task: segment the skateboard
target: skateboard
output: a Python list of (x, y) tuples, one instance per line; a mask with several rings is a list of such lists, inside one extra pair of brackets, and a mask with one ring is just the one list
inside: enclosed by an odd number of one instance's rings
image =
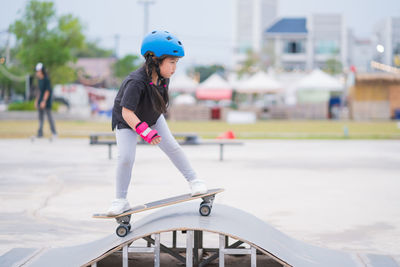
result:
[(101, 213), (93, 214), (93, 218), (111, 219), (115, 218), (119, 225), (116, 229), (116, 233), (119, 237), (123, 237), (127, 235), (131, 229), (130, 219), (132, 214), (138, 213), (144, 211), (158, 208), (163, 207), (201, 198), (203, 200), (200, 205), (199, 210), (200, 215), (205, 216), (210, 215), (215, 195), (225, 190), (221, 188), (217, 189), (210, 189), (207, 193), (199, 195), (193, 196), (190, 194), (186, 194), (164, 199), (136, 206), (128, 210), (123, 213), (113, 216), (109, 216), (105, 213)]

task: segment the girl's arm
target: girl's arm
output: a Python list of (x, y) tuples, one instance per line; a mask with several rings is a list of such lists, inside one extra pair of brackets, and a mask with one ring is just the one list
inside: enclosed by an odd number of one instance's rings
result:
[(140, 121), (140, 120), (133, 111), (130, 110), (124, 107), (122, 107), (122, 116), (125, 121), (131, 128), (135, 130), (136, 126)]
[[(136, 128), (137, 125), (141, 122), (134, 112), (124, 107), (122, 107), (122, 116), (126, 123), (133, 129), (137, 131)], [(150, 141), (150, 144), (155, 145), (160, 143), (161, 142), (161, 138), (160, 136), (156, 136), (155, 138)], [(148, 128), (150, 129), (149, 126)], [(142, 134), (141, 136), (143, 137)], [(147, 141), (146, 138), (145, 140)]]

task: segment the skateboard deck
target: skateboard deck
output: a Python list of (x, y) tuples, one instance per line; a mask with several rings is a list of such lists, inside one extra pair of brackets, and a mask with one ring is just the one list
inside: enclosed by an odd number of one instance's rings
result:
[(115, 219), (119, 225), (116, 230), (116, 234), (121, 237), (123, 237), (127, 235), (131, 228), (130, 221), (131, 215), (137, 213), (144, 211), (158, 208), (176, 204), (201, 198), (203, 200), (200, 205), (199, 209), (199, 213), (203, 216), (208, 216), (211, 212), (213, 202), (216, 194), (225, 191), (221, 187), (216, 189), (210, 189), (207, 193), (199, 195), (193, 196), (190, 194), (186, 194), (151, 202), (133, 207), (123, 213), (114, 216), (110, 216), (104, 213), (99, 213), (93, 214), (92, 218), (109, 219)]

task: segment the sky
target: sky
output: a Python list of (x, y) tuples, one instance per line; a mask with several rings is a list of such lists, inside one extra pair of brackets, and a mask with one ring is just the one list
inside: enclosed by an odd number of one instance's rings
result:
[[(185, 66), (197, 64), (221, 64), (229, 66), (233, 63), (232, 59), (234, 22), (234, 0), (151, 0), (155, 2), (149, 6), (149, 29), (167, 30), (177, 35), (184, 44), (186, 55), (180, 62)], [(118, 46), (117, 52), (119, 56), (139, 53), (141, 41), (144, 33), (144, 17), (143, 6), (139, 0), (53, 0), (58, 15), (69, 13), (79, 17), (85, 28), (84, 32), (89, 40), (98, 41), (100, 46), (113, 49)], [(278, 9), (278, 17), (305, 17), (312, 14), (343, 14), (347, 27), (352, 29), (357, 38), (367, 38), (371, 36), (374, 25), (384, 18), (391, 16), (400, 16), (400, 0), (279, 0)], [(12, 22), (21, 17), (27, 0), (0, 0), (1, 13), (0, 20), (0, 46), (4, 46), (8, 35), (4, 32)], [(116, 47), (116, 35), (120, 37)]]

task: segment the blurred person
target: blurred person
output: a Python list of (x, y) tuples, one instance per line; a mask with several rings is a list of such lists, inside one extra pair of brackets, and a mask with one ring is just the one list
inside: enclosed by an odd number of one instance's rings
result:
[(137, 70), (130, 73), (122, 83), (115, 99), (112, 114), (112, 130), (115, 130), (118, 150), (118, 158), (116, 176), (116, 196), (107, 212), (108, 215), (116, 215), (122, 213), (130, 208), (127, 198), (128, 189), (131, 179), (132, 170), (135, 159), (137, 140), (138, 135), (151, 145), (158, 145), (162, 151), (166, 154), (188, 182), (192, 196), (207, 193), (207, 187), (203, 180), (199, 180), (182, 149), (171, 133), (164, 116), (167, 110), (169, 99), (168, 91), (169, 79), (174, 73), (179, 59), (184, 56), (184, 48), (181, 42), (173, 35), (165, 31), (153, 31), (142, 40), (141, 53), (145, 60), (144, 65)]
[(39, 128), (37, 134), (37, 138), (42, 138), (43, 134), (44, 114), (46, 113), (50, 126), (53, 138), (57, 138), (57, 131), (56, 133), (55, 123), (51, 113), (52, 103), (52, 92), (51, 83), (46, 71), (45, 67), (42, 62), (38, 62), (35, 68), (36, 74), (38, 81), (38, 86), (39, 90), (37, 96), (35, 100), (35, 106), (39, 112)]

